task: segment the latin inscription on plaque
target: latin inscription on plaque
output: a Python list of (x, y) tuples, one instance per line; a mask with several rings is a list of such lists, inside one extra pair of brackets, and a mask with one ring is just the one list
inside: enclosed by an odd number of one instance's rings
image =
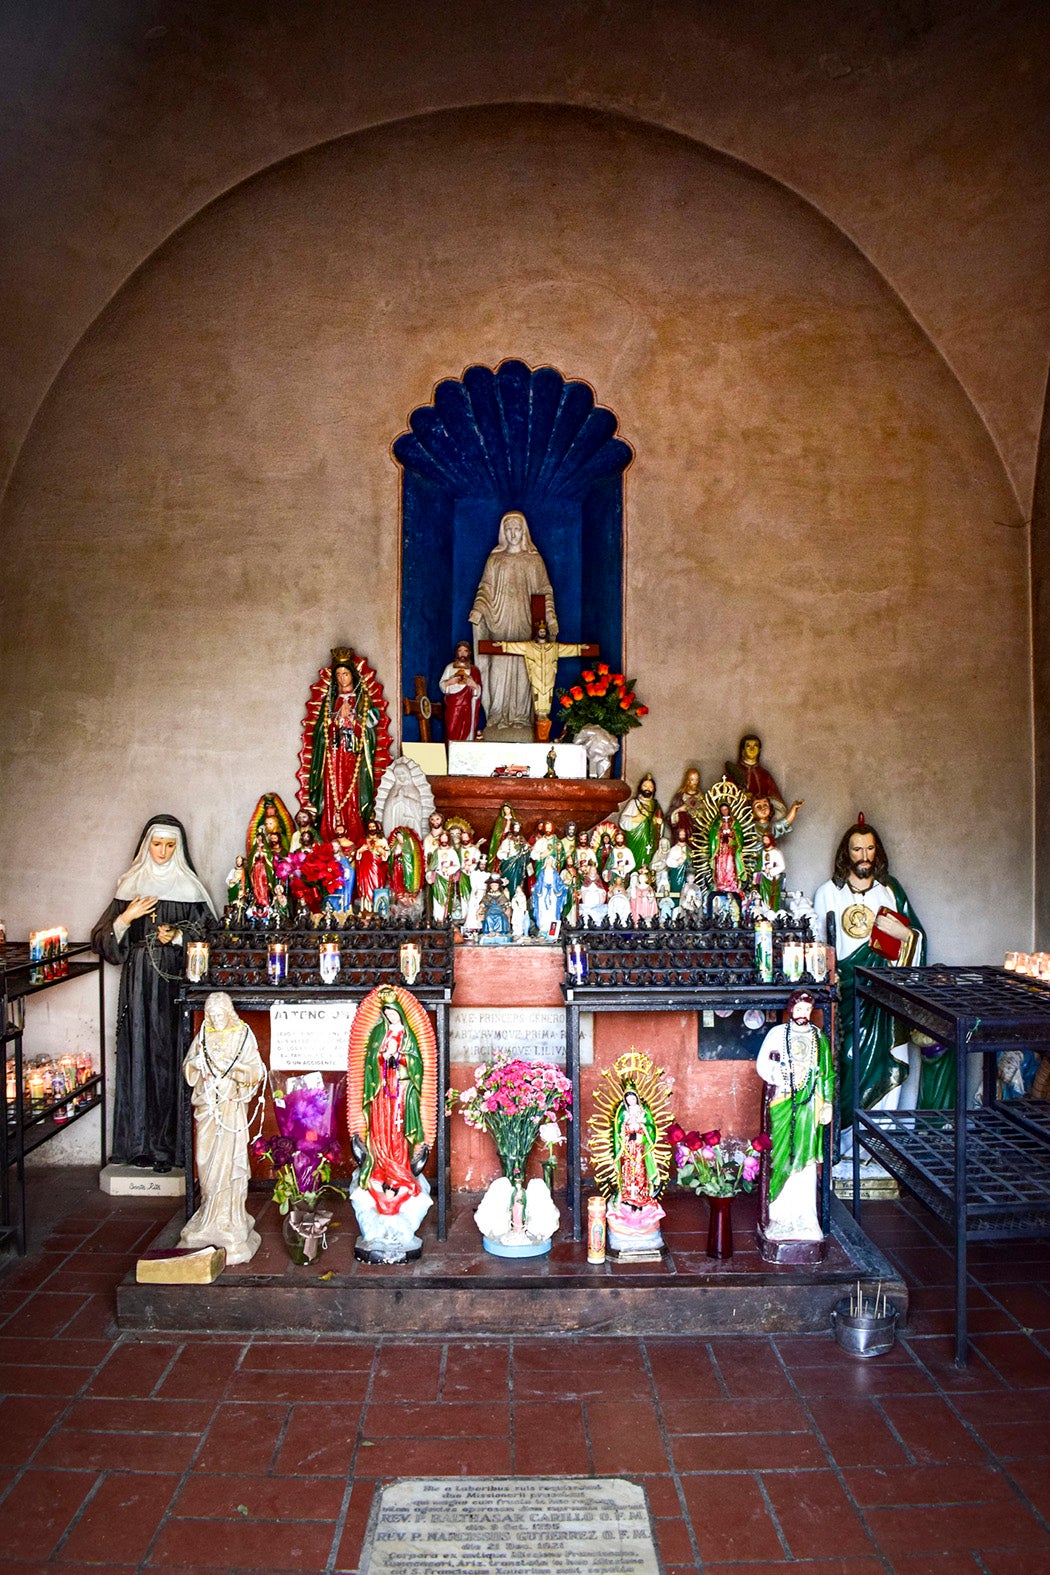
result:
[[(556, 1008), (500, 1007), (452, 1007), (450, 1014), (450, 1059), (454, 1063), (475, 1065), (488, 1060), (497, 1052), (512, 1058), (549, 1062), (564, 1067), (566, 1062), (565, 1012)], [(580, 1013), (580, 1065), (590, 1065), (593, 1060), (593, 1013)]]
[(478, 1479), (403, 1480), (383, 1488), (362, 1565), (362, 1575), (496, 1575), (658, 1575), (658, 1565), (643, 1488), (622, 1479), (554, 1478)]

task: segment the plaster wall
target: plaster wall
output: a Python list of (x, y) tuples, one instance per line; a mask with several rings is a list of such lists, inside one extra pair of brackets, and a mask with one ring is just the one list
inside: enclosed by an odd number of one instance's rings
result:
[[(589, 381), (636, 452), (627, 480), (626, 663), (652, 713), (630, 744), (629, 775), (654, 767), (665, 803), (689, 760), (711, 781), (747, 727), (763, 733), (765, 760), (788, 795), (807, 799), (787, 849), (790, 883), (811, 889), (828, 874), (837, 837), (861, 807), (878, 828), (943, 960), (985, 960), (1031, 935), (1031, 740), (1026, 533), (989, 435), (940, 357), (862, 255), (797, 196), (698, 144), (636, 123), (579, 111), (520, 106), (436, 115), (379, 128), (299, 156), (229, 191), (147, 261), (77, 347), (36, 419), (8, 491), (2, 523), (5, 545), (0, 875), (10, 934), (59, 917), (82, 934), (101, 910), (148, 814), (166, 808), (187, 822), (198, 868), (217, 894), (259, 792), (275, 788), (291, 803), (302, 703), (331, 643), (348, 641), (372, 661), (397, 708), (398, 473), (388, 446), (440, 378), (512, 355)], [(81, 1030), (55, 991), (34, 1048), (55, 1048)]]

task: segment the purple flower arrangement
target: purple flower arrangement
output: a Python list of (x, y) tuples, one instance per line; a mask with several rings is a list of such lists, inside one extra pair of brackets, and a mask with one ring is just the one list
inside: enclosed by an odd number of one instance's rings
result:
[(292, 1205), (313, 1209), (326, 1191), (344, 1197), (346, 1191), (331, 1181), (331, 1166), (341, 1158), (340, 1146), (333, 1136), (337, 1109), (345, 1081), (323, 1084), (318, 1074), (288, 1077), (271, 1073), (270, 1077), (274, 1111), (279, 1131), (277, 1135), (257, 1138), (251, 1146), (254, 1158), (269, 1160), (275, 1171), (274, 1199), (284, 1215)]

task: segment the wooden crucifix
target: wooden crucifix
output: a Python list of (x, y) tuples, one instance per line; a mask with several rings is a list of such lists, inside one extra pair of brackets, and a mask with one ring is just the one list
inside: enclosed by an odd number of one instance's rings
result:
[(535, 716), (535, 732), (537, 740), (545, 741), (549, 738), (551, 726), (550, 712), (558, 662), (564, 656), (596, 656), (600, 654), (597, 644), (562, 643), (550, 640), (546, 628), (544, 598), (538, 594), (531, 598), (533, 637), (528, 641), (479, 641), (477, 649), (481, 654), (503, 656), (519, 656), (524, 659), (533, 697)]
[(425, 676), (417, 674), (414, 679), (415, 691), (415, 698), (402, 697), (403, 714), (417, 716), (421, 741), (429, 742), (431, 738), (430, 722), (432, 717), (443, 718), (444, 709), (443, 702), (430, 700), (427, 695), (427, 682)]

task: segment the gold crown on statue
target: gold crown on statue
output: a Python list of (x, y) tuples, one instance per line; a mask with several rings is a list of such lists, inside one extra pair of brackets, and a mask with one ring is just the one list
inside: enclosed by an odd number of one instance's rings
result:
[(331, 666), (333, 670), (339, 666), (351, 668), (355, 659), (355, 654), (351, 647), (338, 647), (331, 650)]

